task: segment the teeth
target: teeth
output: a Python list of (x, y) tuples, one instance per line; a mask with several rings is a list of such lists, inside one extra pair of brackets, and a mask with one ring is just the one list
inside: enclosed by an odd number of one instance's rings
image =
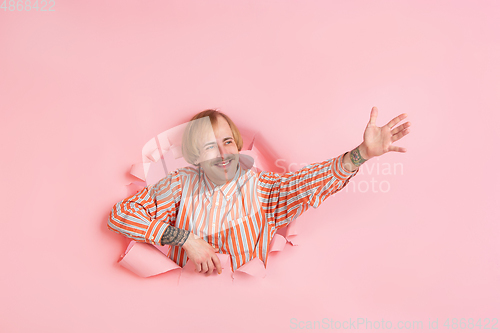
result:
[(216, 164), (219, 166), (227, 166), (225, 165), (229, 164), (230, 161), (225, 161), (227, 162)]

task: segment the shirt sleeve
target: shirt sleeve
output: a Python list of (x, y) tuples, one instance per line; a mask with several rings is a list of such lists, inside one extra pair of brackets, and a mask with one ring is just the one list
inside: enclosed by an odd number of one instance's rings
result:
[(322, 162), (309, 165), (296, 172), (292, 172), (281, 174), (270, 172), (262, 172), (259, 177), (258, 193), (268, 220), (274, 221), (275, 227), (279, 229), (286, 226), (304, 212), (311, 206), (316, 208), (328, 197), (344, 188), (352, 177), (358, 173), (359, 168), (352, 172), (345, 169), (342, 164), (343, 157), (347, 152), (337, 157)]
[(182, 194), (181, 180), (177, 170), (170, 173), (156, 184), (147, 186), (142, 190), (135, 194), (117, 203), (111, 210), (108, 221), (108, 228), (131, 239), (156, 245), (161, 245), (161, 238), (166, 229), (169, 224), (175, 225), (176, 218)]

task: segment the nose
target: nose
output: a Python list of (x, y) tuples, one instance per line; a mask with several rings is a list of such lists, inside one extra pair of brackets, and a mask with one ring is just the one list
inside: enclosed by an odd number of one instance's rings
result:
[(225, 148), (224, 144), (219, 144), (218, 147), (218, 157), (224, 158), (227, 157), (228, 152), (226, 146)]

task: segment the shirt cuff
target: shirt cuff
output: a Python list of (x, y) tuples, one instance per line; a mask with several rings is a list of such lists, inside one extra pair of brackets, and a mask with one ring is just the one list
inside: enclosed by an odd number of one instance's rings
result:
[(345, 180), (357, 174), (359, 170), (359, 166), (355, 171), (349, 171), (344, 168), (342, 161), (344, 157), (348, 152), (344, 152), (346, 153), (342, 154), (332, 160), (332, 171), (335, 177), (340, 180)]
[(145, 241), (150, 244), (162, 246), (161, 241), (162, 236), (169, 224), (159, 219), (152, 221), (147, 230), (145, 236)]

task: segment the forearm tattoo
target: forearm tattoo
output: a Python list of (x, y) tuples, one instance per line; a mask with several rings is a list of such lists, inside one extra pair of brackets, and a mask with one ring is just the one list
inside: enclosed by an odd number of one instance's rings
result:
[(161, 239), (161, 245), (163, 245), (182, 246), (185, 242), (189, 236), (189, 231), (169, 225), (168, 225)]
[(350, 152), (350, 158), (352, 163), (357, 167), (358, 167), (362, 164), (367, 161), (367, 160), (362, 157), (360, 152), (359, 150), (359, 146), (358, 146)]

